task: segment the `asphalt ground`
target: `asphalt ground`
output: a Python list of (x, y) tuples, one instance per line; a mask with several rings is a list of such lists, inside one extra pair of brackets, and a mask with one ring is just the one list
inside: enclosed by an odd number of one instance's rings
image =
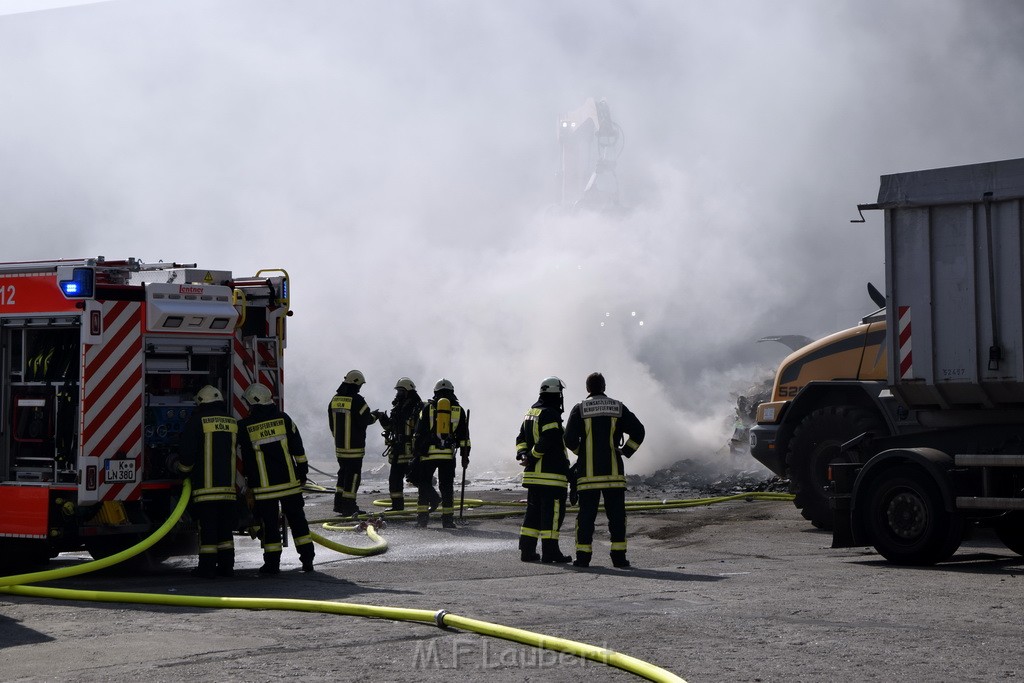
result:
[[(643, 660), (691, 681), (993, 681), (1024, 677), (1021, 648), (1024, 560), (984, 533), (965, 543), (952, 561), (926, 570), (889, 565), (869, 548), (831, 550), (829, 534), (812, 529), (789, 502), (736, 501), (664, 512), (632, 513), (629, 519), (630, 570), (611, 568), (606, 527), (599, 516), (593, 565), (588, 569), (520, 562), (517, 549), (519, 513), (501, 518), (476, 516), (488, 508), (468, 511), (457, 529), (444, 530), (435, 516), (427, 530), (393, 519), (379, 532), (389, 545), (384, 554), (362, 558), (318, 548), (315, 572), (302, 573), (293, 547), (285, 548), (280, 576), (260, 576), (261, 553), (256, 540), (238, 536), (235, 579), (202, 580), (189, 575), (195, 558), (173, 558), (142, 573), (113, 569), (45, 584), (89, 591), (122, 591), (175, 595), (289, 598), (440, 611), (602, 647)], [(640, 681), (635, 675), (601, 663), (462, 630), (391, 619), (301, 612), (82, 602), (0, 594), (0, 678), (6, 681), (355, 680), (388, 681)], [(312, 521), (332, 518), (329, 496), (309, 495), (306, 513)], [(315, 526), (317, 532), (348, 545), (371, 545), (363, 532), (331, 532)], [(498, 500), (521, 499), (521, 491), (473, 491), (471, 497)], [(572, 511), (563, 530), (562, 549), (571, 553)], [(61, 555), (51, 568), (82, 562), (83, 556)], [(364, 510), (381, 494), (360, 496)]]

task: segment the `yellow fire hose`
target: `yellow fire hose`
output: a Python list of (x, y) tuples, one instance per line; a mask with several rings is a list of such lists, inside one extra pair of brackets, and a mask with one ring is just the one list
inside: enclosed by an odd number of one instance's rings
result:
[[(350, 546), (333, 541), (310, 531), (311, 536), (315, 542), (329, 549), (341, 553), (359, 556), (370, 556), (385, 552), (388, 547), (387, 541), (378, 535), (373, 525), (368, 525), (365, 530), (368, 537), (374, 541), (374, 545), (367, 547)], [(335, 530), (354, 530), (359, 528), (358, 526), (348, 527), (337, 527), (332, 525), (324, 524), (324, 528)]]
[[(66, 568), (0, 577), (0, 593), (30, 597), (86, 601), (148, 604), (193, 607), (285, 610), (328, 613), (435, 624), (441, 628), (457, 628), (541, 648), (570, 654), (612, 666), (653, 681), (669, 683), (686, 683), (683, 679), (669, 671), (630, 656), (587, 644), (451, 614), (444, 610), (437, 611), (298, 599), (216, 597), (65, 589), (22, 585), (29, 583), (71, 577), (111, 566), (146, 550), (165, 536), (181, 517), (190, 498), (191, 484), (185, 479), (179, 500), (171, 515), (153, 534), (134, 546), (109, 557)], [(322, 538), (314, 534), (314, 541)], [(373, 527), (367, 527), (368, 536)]]
[[(790, 501), (794, 498), (793, 494), (778, 492), (747, 492), (736, 494), (703, 498), (626, 501), (626, 511), (641, 512), (677, 509), (681, 508), (702, 506), (737, 500)], [(521, 514), (526, 505), (525, 501), (491, 501), (467, 498), (464, 503), (467, 510), (488, 506), (507, 509), (488, 512), (474, 512), (466, 518), (473, 519), (498, 518)], [(417, 513), (413, 510), (390, 512), (386, 511), (362, 516), (363, 517), (410, 515)], [(393, 504), (390, 499), (373, 500), (373, 505), (380, 507)], [(578, 510), (578, 506), (568, 506), (566, 512)], [(456, 500), (454, 505), (458, 507), (460, 501)], [(599, 510), (603, 510), (603, 505), (599, 505)], [(414, 500), (409, 505), (416, 505)]]

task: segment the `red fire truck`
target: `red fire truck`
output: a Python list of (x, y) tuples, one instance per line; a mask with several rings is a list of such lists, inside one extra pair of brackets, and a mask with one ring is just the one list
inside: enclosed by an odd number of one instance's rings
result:
[[(253, 277), (235, 278), (230, 271), (197, 268), (195, 264), (145, 263), (133, 258), (113, 262), (102, 257), (85, 259), (0, 263), (0, 557), (40, 562), (64, 551), (85, 549), (99, 558), (137, 542), (168, 518), (181, 486), (169, 475), (167, 462), (176, 453), (180, 431), (195, 405), (194, 393), (207, 383), (220, 389), (239, 418), (247, 412), (241, 394), (254, 380), (268, 385), (279, 403), (283, 398), (283, 359), (289, 303), (289, 279), (285, 270), (261, 270)], [(165, 551), (175, 542), (171, 533)], [(178, 533), (179, 541), (192, 534)]]

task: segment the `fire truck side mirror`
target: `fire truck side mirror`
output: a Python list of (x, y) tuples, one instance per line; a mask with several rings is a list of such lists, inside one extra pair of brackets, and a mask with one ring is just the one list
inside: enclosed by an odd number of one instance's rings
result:
[(70, 299), (85, 298), (93, 298), (95, 290), (95, 270), (90, 267), (71, 267), (63, 266), (57, 268), (57, 277), (60, 288), (65, 297)]

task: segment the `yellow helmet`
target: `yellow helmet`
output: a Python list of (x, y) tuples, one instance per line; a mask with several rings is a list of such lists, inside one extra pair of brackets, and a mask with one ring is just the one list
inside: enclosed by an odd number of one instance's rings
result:
[(207, 385), (203, 387), (196, 393), (195, 398), (196, 402), (201, 405), (204, 404), (224, 401), (223, 396), (217, 388), (211, 385)]
[(273, 403), (273, 397), (269, 388), (262, 384), (258, 383), (253, 383), (245, 391), (243, 395), (244, 400), (250, 405), (266, 405)]
[(343, 382), (346, 383), (358, 386), (365, 384), (365, 378), (362, 372), (358, 370), (350, 370), (345, 376)]
[(552, 393), (561, 394), (566, 385), (556, 376), (551, 376), (544, 379), (541, 383), (539, 393)]

